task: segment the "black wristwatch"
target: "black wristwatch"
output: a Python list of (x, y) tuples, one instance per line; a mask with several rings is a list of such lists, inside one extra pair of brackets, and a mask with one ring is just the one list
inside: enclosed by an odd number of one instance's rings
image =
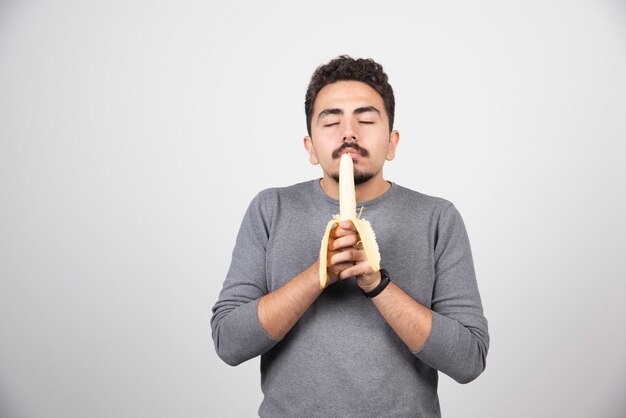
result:
[(384, 269), (380, 269), (381, 279), (381, 280), (377, 287), (370, 291), (371, 292), (366, 292), (361, 289), (364, 295), (369, 298), (373, 298), (379, 294), (387, 287), (390, 282), (390, 277), (388, 271)]

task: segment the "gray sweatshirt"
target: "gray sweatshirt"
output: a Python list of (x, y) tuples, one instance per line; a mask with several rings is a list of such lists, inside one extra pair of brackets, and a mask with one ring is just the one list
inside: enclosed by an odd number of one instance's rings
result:
[(364, 296), (352, 278), (328, 286), (281, 342), (274, 340), (264, 331), (258, 319), (257, 304), (260, 297), (280, 287), (315, 262), (326, 223), (339, 211), (339, 203), (323, 192), (317, 179), (288, 187), (263, 190), (253, 199), (241, 224), (228, 273), (211, 319), (212, 333), (217, 353), (227, 364), (236, 365), (261, 354), (261, 385), (264, 397), (258, 413), (263, 417), (437, 417), (441, 415), (437, 393), (438, 370), (461, 383), (472, 381), (484, 370), (489, 341), (487, 321), (483, 314), (467, 233), (459, 213), (450, 202), (413, 191), (394, 184), (383, 196), (357, 204), (357, 211), (363, 206), (362, 218), (371, 222), (380, 248), (381, 264), (389, 273), (392, 281), (418, 302), (433, 310), (432, 332), (420, 352), (411, 352), (380, 315), (372, 302)]

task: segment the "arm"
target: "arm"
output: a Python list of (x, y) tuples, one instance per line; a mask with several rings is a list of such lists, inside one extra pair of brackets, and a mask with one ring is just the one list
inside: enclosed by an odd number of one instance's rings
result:
[[(218, 300), (213, 309), (213, 316), (211, 320), (212, 331), (216, 352), (228, 364), (235, 365), (262, 354), (273, 347), (292, 328), (302, 315), (321, 293), (319, 282), (319, 263), (316, 262), (278, 289), (268, 293), (265, 267), (266, 263), (265, 252), (271, 228), (269, 209), (264, 210), (263, 195), (259, 194), (251, 203), (242, 222), (235, 246), (229, 271)], [(341, 238), (341, 228), (336, 228), (329, 240), (329, 245), (333, 247), (329, 254), (335, 254), (356, 243), (356, 236)], [(337, 280), (339, 271), (347, 269), (352, 263), (336, 263), (328, 268), (329, 284)], [(340, 238), (336, 235), (340, 230)]]
[[(392, 282), (385, 289), (371, 300), (386, 321), (400, 338), (409, 348), (413, 352), (419, 351), (422, 347), (430, 334), (432, 323), (432, 314), (431, 310), (418, 303)], [(353, 264), (339, 274), (342, 279), (356, 276), (357, 284), (363, 291), (368, 292), (377, 287), (381, 280), (380, 272), (373, 272), (363, 250), (355, 244), (351, 251), (346, 250), (335, 253), (330, 257), (329, 264), (345, 262)], [(345, 221), (341, 223), (345, 235), (351, 235), (356, 237), (357, 232), (355, 227), (349, 221)], [(358, 242), (358, 237), (353, 240)]]
[(212, 335), (216, 351), (220, 358), (228, 364), (234, 366), (265, 352), (278, 343), (266, 333), (259, 322), (257, 311), (258, 300), (267, 293), (266, 269), (266, 251), (271, 225), (271, 217), (264, 208), (264, 198), (261, 192), (251, 202), (243, 218), (232, 255), (231, 264), (218, 299), (213, 308), (213, 315), (211, 319)]
[(418, 303), (392, 282), (381, 293), (372, 299), (372, 301), (382, 316), (395, 332), (408, 347), (413, 352), (417, 352), (422, 348), (430, 334), (432, 326), (432, 314), (431, 310)]
[(300, 318), (321, 293), (319, 282), (319, 263), (317, 262), (278, 289), (264, 296), (259, 300), (258, 307), (258, 314), (259, 320), (263, 328), (273, 339), (281, 340)]
[[(384, 290), (372, 299), (376, 308), (402, 341), (414, 352), (419, 351), (430, 334), (432, 319), (431, 310), (418, 303), (392, 282)], [(354, 243), (351, 248), (332, 253), (329, 259), (329, 265), (343, 263), (349, 267), (340, 272), (339, 277), (345, 279), (355, 276), (357, 284), (363, 291), (368, 292), (374, 289), (380, 282), (380, 272), (373, 272), (365, 255), (365, 251), (358, 245), (358, 237), (356, 229), (350, 221), (342, 221), (338, 233), (345, 237), (341, 243), (345, 246), (349, 243)], [(335, 249), (335, 244), (341, 241), (337, 240), (334, 244), (329, 244), (329, 250)]]
[[(280, 288), (262, 297), (258, 305), (258, 312), (259, 320), (265, 330), (272, 338), (279, 340), (284, 337), (321, 293), (319, 274), (319, 262), (317, 262), (295, 277)], [(346, 230), (339, 226), (331, 232), (328, 243), (329, 249), (329, 256), (345, 251), (350, 251), (356, 243), (357, 237), (352, 230)], [(343, 262), (339, 261), (334, 263), (330, 262), (327, 269), (327, 274), (328, 286), (338, 280), (340, 272), (354, 265), (350, 262)], [(346, 226), (353, 226), (348, 221)]]
[[(459, 382), (466, 383), (474, 379), (484, 370), (489, 341), (487, 322), (484, 316), (475, 277), (469, 242), (463, 222), (457, 210), (451, 205), (443, 209), (438, 222), (436, 243), (434, 249), (436, 277), (431, 309), (418, 303), (392, 282), (387, 288), (372, 300), (379, 311), (395, 332), (416, 356), (425, 363), (447, 374)], [(362, 251), (356, 251), (351, 254), (345, 251), (335, 256), (337, 260), (355, 262), (353, 267), (341, 273), (342, 277), (357, 276), (357, 283), (363, 290), (368, 291), (376, 287), (380, 281), (380, 275), (371, 271)]]
[(422, 361), (447, 374), (460, 383), (466, 383), (478, 377), (485, 368), (489, 343), (488, 324), (483, 312), (481, 300), (475, 274), (469, 241), (463, 221), (458, 211), (453, 205), (448, 205), (442, 212), (439, 218), (434, 251), (435, 271), (436, 277), (431, 306), (433, 313), (433, 321), (431, 334), (422, 349), (414, 354)]

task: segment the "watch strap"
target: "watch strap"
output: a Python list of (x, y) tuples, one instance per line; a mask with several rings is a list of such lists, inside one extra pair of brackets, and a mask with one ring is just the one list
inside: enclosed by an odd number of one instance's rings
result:
[(377, 286), (377, 287), (372, 290), (368, 292), (362, 291), (365, 296), (369, 298), (373, 298), (379, 294), (387, 287), (390, 282), (390, 277), (388, 271), (385, 269), (380, 269), (381, 279), (380, 283)]

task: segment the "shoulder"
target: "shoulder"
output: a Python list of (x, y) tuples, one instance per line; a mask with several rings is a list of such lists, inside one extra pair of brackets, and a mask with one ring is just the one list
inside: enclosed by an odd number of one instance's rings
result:
[(310, 199), (314, 193), (317, 180), (312, 180), (283, 187), (273, 187), (262, 190), (255, 196), (250, 204), (250, 209), (258, 211), (266, 215), (271, 214), (281, 209), (297, 204), (299, 205), (304, 203)]
[(444, 198), (425, 194), (399, 185), (394, 183), (396, 199), (400, 200), (401, 205), (418, 211), (435, 215), (440, 216), (451, 211), (456, 211), (452, 202)]
[(267, 205), (277, 204), (282, 201), (291, 200), (301, 200), (312, 195), (311, 194), (317, 180), (311, 180), (309, 181), (303, 182), (288, 186), (282, 187), (274, 187), (265, 189), (261, 191), (253, 199)]
[(461, 214), (453, 202), (445, 198), (429, 195), (394, 184), (397, 190), (397, 199), (394, 205), (399, 211), (403, 212), (404, 219), (413, 219), (420, 224), (427, 224), (432, 231), (462, 231), (466, 228)]

